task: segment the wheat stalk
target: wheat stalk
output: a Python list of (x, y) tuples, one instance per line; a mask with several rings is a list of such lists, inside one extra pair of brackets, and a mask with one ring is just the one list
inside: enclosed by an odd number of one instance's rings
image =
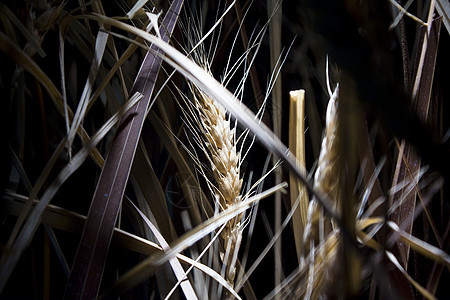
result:
[[(297, 164), (304, 168), (306, 164), (305, 159), (305, 134), (304, 115), (305, 93), (303, 89), (289, 92), (290, 97), (289, 142), (289, 147), (297, 159)], [(302, 237), (307, 220), (308, 204), (309, 200), (307, 191), (303, 184), (297, 179), (293, 173), (289, 173), (290, 183), (291, 205), (294, 205), (298, 197), (300, 201), (299, 207), (293, 215), (293, 227), (296, 234), (294, 237), (298, 259), (301, 260), (302, 251), (303, 247), (302, 242)]]

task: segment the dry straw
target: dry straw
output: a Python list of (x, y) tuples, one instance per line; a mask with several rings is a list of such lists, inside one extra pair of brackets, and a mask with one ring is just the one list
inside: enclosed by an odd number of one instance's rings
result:
[[(305, 96), (305, 90), (296, 90), (289, 93), (290, 97), (289, 142), (289, 148), (295, 156), (297, 160), (297, 164), (301, 167), (305, 168), (305, 132), (304, 118)], [(290, 173), (290, 187), (291, 205), (293, 206), (299, 197), (300, 203), (293, 216), (293, 228), (295, 233), (295, 242), (298, 259), (301, 259), (303, 245), (302, 244), (302, 238), (307, 219), (308, 204), (309, 200), (306, 187), (301, 183), (293, 173)]]

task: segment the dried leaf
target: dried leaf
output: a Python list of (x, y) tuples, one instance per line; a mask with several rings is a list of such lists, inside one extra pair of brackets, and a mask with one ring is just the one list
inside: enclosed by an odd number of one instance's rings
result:
[[(122, 119), (104, 165), (89, 212), (83, 233), (77, 252), (65, 294), (67, 298), (77, 298), (90, 299), (96, 297), (99, 289), (107, 253), (125, 189), (141, 131), (153, 90), (162, 61), (161, 57), (149, 51), (146, 56), (137, 76), (131, 92), (141, 92), (145, 97), (134, 109), (129, 111)], [(173, 2), (164, 19), (164, 29), (161, 33), (163, 39), (167, 42), (173, 30), (183, 3), (182, 0)], [(156, 50), (155, 45), (150, 48)]]

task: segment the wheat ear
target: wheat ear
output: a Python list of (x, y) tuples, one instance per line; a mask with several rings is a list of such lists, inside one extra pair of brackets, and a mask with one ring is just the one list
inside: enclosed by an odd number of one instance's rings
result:
[[(339, 186), (339, 163), (338, 165), (339, 146), (338, 129), (339, 131), (338, 112), (338, 97), (339, 87), (337, 87), (331, 96), (327, 107), (326, 116), (326, 124), (316, 171), (314, 179), (314, 188), (328, 195), (329, 199), (332, 199), (334, 211), (337, 211), (339, 207), (339, 199), (340, 195)], [(319, 227), (323, 228), (323, 232), (318, 234), (322, 237), (330, 232), (331, 228), (331, 223), (337, 231), (337, 227), (329, 220), (325, 220), (319, 213), (322, 224)], [(318, 209), (315, 213), (317, 218)]]
[[(339, 232), (330, 219), (325, 217), (317, 202), (313, 199), (310, 203), (308, 211), (308, 220), (305, 228), (303, 245), (306, 246), (311, 244), (313, 246), (309, 249), (309, 256), (317, 256), (310, 268), (315, 272), (310, 272), (308, 286), (312, 289), (311, 293), (316, 297), (326, 292), (326, 287), (333, 283), (330, 275), (337, 255), (337, 249), (334, 243), (330, 243), (329, 240), (335, 240), (339, 238)], [(339, 185), (339, 169), (338, 158), (339, 143), (338, 132), (339, 128), (338, 113), (338, 86), (331, 96), (327, 107), (326, 120), (326, 124), (316, 171), (314, 179), (314, 188), (328, 195), (329, 198), (333, 200), (333, 207), (335, 211), (339, 209), (339, 198), (340, 194)], [(308, 256), (308, 250), (303, 255)], [(315, 251), (315, 245), (318, 245)]]
[[(211, 168), (217, 185), (217, 192), (221, 209), (224, 210), (230, 206), (239, 202), (241, 198), (240, 193), (242, 185), (242, 179), (240, 179), (240, 155), (236, 152), (235, 129), (231, 129), (229, 120), (227, 120), (225, 109), (199, 90), (196, 94), (196, 103), (200, 116), (201, 127), (204, 129), (203, 133), (206, 138), (206, 145), (210, 155)], [(235, 275), (235, 266), (236, 255), (242, 235), (242, 229), (240, 225), (242, 216), (238, 216), (227, 223), (221, 234), (220, 238), (223, 244), (224, 251), (221, 251), (221, 258), (224, 262), (226, 266), (226, 279), (231, 285), (234, 281)]]

